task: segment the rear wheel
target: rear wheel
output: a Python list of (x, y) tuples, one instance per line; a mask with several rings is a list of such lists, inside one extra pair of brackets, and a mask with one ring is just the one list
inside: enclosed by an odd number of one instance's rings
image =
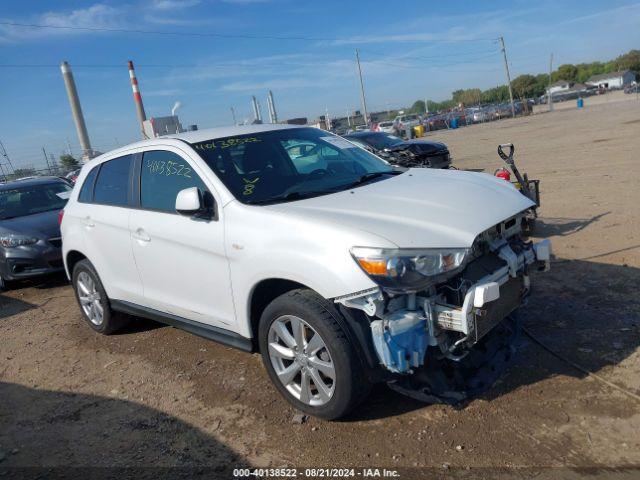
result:
[(312, 415), (330, 420), (344, 416), (356, 406), (368, 391), (369, 385), (365, 378), (360, 360), (354, 347), (336, 317), (340, 315), (330, 302), (310, 290), (294, 290), (277, 298), (266, 308), (261, 317), (259, 331), (259, 342), (264, 364), (274, 385), (287, 400), (297, 408)]
[(107, 295), (95, 269), (89, 260), (86, 259), (78, 262), (73, 268), (72, 282), (77, 300), (79, 304), (83, 317), (90, 327), (97, 332), (107, 335), (113, 333), (126, 324), (128, 319), (123, 315), (112, 311)]

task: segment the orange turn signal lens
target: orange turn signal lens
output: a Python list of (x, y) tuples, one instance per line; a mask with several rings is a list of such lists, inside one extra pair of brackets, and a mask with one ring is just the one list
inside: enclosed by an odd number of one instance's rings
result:
[(362, 258), (357, 258), (358, 262), (361, 267), (366, 272), (370, 275), (387, 275), (387, 264), (386, 260), (379, 259), (373, 260)]

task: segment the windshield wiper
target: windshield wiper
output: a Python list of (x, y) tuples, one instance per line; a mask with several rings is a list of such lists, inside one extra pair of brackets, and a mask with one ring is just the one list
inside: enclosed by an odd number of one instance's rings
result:
[(247, 202), (252, 205), (261, 205), (270, 203), (281, 202), (285, 202), (295, 200), (303, 199), (323, 192), (292, 192), (282, 195), (278, 195), (259, 200)]
[(391, 171), (375, 172), (371, 172), (363, 175), (357, 180), (344, 187), (348, 188), (358, 186), (385, 175), (398, 175), (404, 172), (392, 170)]

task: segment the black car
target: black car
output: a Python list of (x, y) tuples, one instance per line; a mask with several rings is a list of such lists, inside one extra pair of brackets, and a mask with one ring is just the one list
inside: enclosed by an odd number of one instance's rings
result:
[(406, 141), (389, 133), (377, 132), (356, 132), (343, 137), (357, 144), (381, 157), (394, 165), (406, 167), (448, 168), (452, 165), (449, 151), (446, 145), (442, 143), (416, 139)]
[(62, 271), (61, 236), (58, 221), (58, 214), (67, 202), (72, 189), (68, 182), (57, 177), (39, 177), (13, 181), (0, 185), (0, 288), (6, 288), (8, 282)]

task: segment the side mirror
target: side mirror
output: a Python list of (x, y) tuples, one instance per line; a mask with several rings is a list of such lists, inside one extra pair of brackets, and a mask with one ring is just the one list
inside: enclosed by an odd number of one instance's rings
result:
[(179, 191), (176, 198), (175, 207), (177, 213), (187, 216), (193, 216), (201, 214), (206, 210), (204, 205), (202, 193), (197, 187), (191, 187)]

